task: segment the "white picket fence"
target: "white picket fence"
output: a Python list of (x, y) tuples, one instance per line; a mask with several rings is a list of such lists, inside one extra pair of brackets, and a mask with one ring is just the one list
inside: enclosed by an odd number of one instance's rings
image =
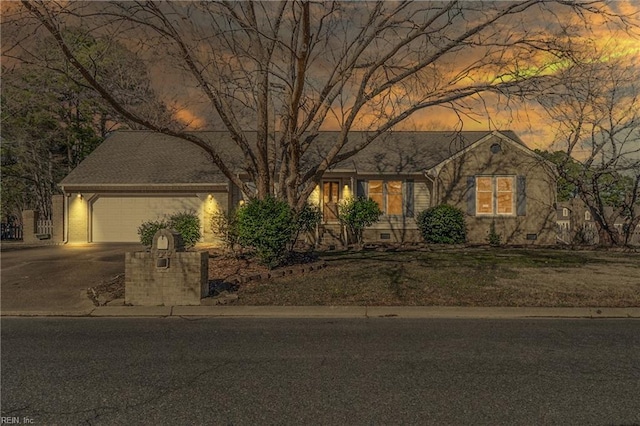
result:
[(37, 234), (47, 234), (51, 236), (53, 233), (53, 223), (51, 219), (46, 219), (48, 220), (38, 220), (37, 223)]

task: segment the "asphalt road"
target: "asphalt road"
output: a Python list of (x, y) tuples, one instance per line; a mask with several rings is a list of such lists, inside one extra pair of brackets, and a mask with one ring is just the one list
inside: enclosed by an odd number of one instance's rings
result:
[(97, 244), (31, 247), (22, 249), (15, 249), (9, 245), (3, 245), (1, 261), (1, 307), (2, 311), (37, 311), (58, 312), (62, 313), (80, 310), (92, 305), (89, 299), (80, 294), (87, 289), (124, 272), (125, 251), (139, 251), (143, 248), (138, 244), (106, 244)]
[(2, 318), (2, 415), (30, 419), (33, 424), (59, 425), (82, 424), (162, 425), (167, 424), (401, 424), (609, 425), (640, 424), (640, 320), (408, 320), (393, 318), (337, 320), (303, 319), (222, 319), (22, 318)]

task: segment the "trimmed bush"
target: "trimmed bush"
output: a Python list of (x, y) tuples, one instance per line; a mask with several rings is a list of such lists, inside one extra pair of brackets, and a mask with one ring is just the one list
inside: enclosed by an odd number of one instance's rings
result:
[(362, 240), (363, 230), (377, 222), (383, 213), (377, 203), (373, 200), (369, 198), (358, 197), (347, 199), (344, 203), (339, 206), (339, 220), (346, 226), (350, 236), (355, 239), (356, 244), (362, 244)]
[(165, 229), (169, 227), (167, 220), (157, 220), (151, 221), (143, 222), (138, 228), (137, 232), (139, 236), (141, 244), (149, 248), (153, 245), (153, 238), (157, 231), (161, 229)]
[(417, 217), (417, 223), (423, 238), (427, 243), (444, 244), (463, 244), (466, 240), (466, 228), (464, 218), (464, 213), (459, 209), (449, 205), (440, 205), (428, 209), (420, 213)]
[(201, 236), (200, 229), (200, 221), (196, 213), (192, 211), (186, 211), (173, 214), (167, 218), (144, 222), (138, 228), (137, 232), (140, 238), (141, 244), (149, 248), (153, 245), (153, 238), (156, 232), (161, 229), (172, 229), (180, 233), (184, 242), (185, 248), (191, 248), (197, 243)]
[(194, 211), (187, 211), (175, 213), (169, 217), (169, 228), (173, 229), (181, 234), (184, 243), (186, 248), (193, 247), (199, 241), (201, 236), (200, 229), (200, 219)]
[(241, 245), (254, 248), (259, 261), (270, 268), (280, 265), (287, 258), (287, 245), (295, 234), (296, 228), (296, 218), (293, 211), (286, 202), (277, 200), (271, 197), (267, 197), (263, 200), (253, 199), (238, 210), (237, 223), (238, 237)]

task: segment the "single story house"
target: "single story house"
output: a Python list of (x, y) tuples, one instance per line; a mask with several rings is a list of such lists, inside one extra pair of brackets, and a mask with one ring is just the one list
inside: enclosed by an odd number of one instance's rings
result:
[[(555, 200), (556, 188), (553, 167), (531, 150), (512, 131), (398, 132), (385, 134), (357, 154), (328, 170), (310, 198), (324, 212), (320, 236), (323, 240), (339, 231), (337, 207), (342, 200), (352, 196), (367, 196), (377, 201), (384, 213), (380, 221), (364, 232), (365, 241), (377, 242), (421, 241), (415, 218), (420, 212), (432, 206), (445, 203), (461, 208), (466, 214), (469, 244), (485, 244), (492, 227), (506, 244), (555, 244)], [(141, 223), (178, 211), (193, 210), (201, 217), (203, 242), (212, 243), (217, 241), (209, 224), (215, 211), (230, 211), (240, 204), (244, 195), (207, 158), (203, 151), (188, 142), (150, 131), (117, 131), (110, 136), (59, 184), (65, 195), (65, 242), (117, 242), (138, 241), (137, 228)], [(243, 176), (243, 157), (226, 132), (198, 132), (223, 155), (232, 170)], [(337, 132), (322, 132), (306, 152), (303, 161), (310, 161), (327, 150), (337, 136)], [(367, 135), (356, 132), (350, 134), (349, 144), (356, 144)]]

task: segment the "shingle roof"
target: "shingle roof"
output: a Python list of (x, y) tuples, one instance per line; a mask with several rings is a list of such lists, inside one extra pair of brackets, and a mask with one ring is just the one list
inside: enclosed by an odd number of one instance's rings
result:
[(218, 168), (214, 166), (201, 149), (188, 142), (158, 133), (147, 131), (116, 131), (104, 140), (100, 146), (61, 181), (60, 185), (113, 184), (181, 184), (216, 183), (225, 183), (228, 181)]
[[(112, 134), (90, 155), (61, 182), (60, 186), (146, 184), (158, 185), (169, 184), (222, 184), (227, 182), (226, 178), (201, 149), (188, 142), (152, 131), (117, 131)], [(333, 167), (334, 170), (348, 170), (360, 173), (418, 173), (431, 168), (491, 133), (487, 131), (439, 132), (398, 132), (385, 134), (354, 156)], [(237, 173), (243, 172), (244, 162), (241, 152), (231, 139), (227, 132), (197, 132), (198, 136), (209, 142), (221, 155), (232, 170)], [(328, 151), (338, 136), (338, 132), (321, 132), (303, 158), (303, 163), (312, 162)], [(356, 145), (366, 137), (366, 133), (351, 132), (346, 150)], [(500, 133), (520, 144), (525, 145), (512, 131)], [(255, 138), (255, 134), (248, 134), (249, 138)]]
[[(465, 131), (461, 132), (449, 131), (433, 131), (431, 132), (394, 132), (385, 134), (354, 156), (335, 168), (341, 168), (351, 163), (359, 173), (420, 173), (435, 166), (492, 133), (488, 131)], [(524, 146), (526, 145), (511, 131), (506, 131), (501, 134)], [(356, 137), (363, 138), (364, 134), (356, 134)]]

